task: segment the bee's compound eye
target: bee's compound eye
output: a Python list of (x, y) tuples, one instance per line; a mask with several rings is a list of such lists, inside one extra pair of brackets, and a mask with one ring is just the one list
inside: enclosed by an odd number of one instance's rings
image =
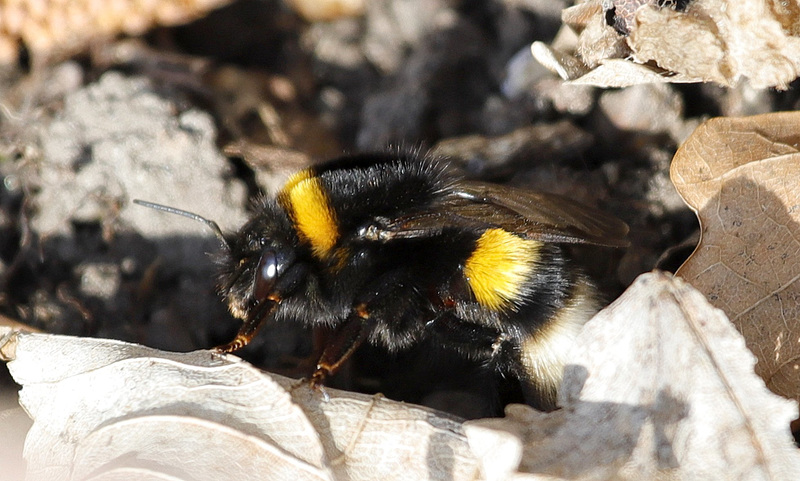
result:
[(266, 250), (262, 252), (257, 268), (255, 276), (254, 295), (255, 300), (259, 301), (265, 298), (271, 294), (276, 282), (278, 271), (278, 262), (276, 253), (272, 250)]

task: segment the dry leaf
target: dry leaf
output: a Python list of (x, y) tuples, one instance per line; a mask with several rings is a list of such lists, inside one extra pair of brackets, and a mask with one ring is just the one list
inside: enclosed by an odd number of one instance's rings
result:
[[(659, 7), (660, 2), (650, 1), (613, 2), (598, 0), (589, 0), (563, 11), (562, 18), (565, 23), (580, 33), (575, 54), (586, 67), (598, 71), (575, 77), (580, 70), (566, 51), (559, 55), (570, 62), (553, 66), (553, 59), (543, 55), (541, 46), (533, 53), (545, 66), (565, 79), (605, 87), (618, 87), (649, 82), (714, 82), (728, 86), (734, 85), (745, 77), (756, 88), (775, 87), (785, 89), (800, 73), (800, 0), (777, 2), (765, 0), (745, 0), (733, 2), (725, 0), (693, 0), (678, 8)], [(611, 10), (624, 5), (630, 9)], [(640, 66), (636, 68), (626, 67), (625, 63)], [(617, 29), (608, 24), (610, 17)], [(662, 2), (666, 5), (681, 5), (677, 3)], [(570, 77), (564, 77), (564, 72), (570, 72)]]
[(309, 21), (331, 21), (346, 17), (357, 16), (362, 15), (366, 9), (365, 0), (288, 0), (288, 4), (300, 14), (304, 18)]
[(607, 59), (600, 61), (599, 65), (582, 76), (576, 77), (568, 83), (579, 85), (590, 85), (608, 88), (619, 88), (648, 83), (689, 83), (698, 82), (697, 78), (679, 74), (672, 74), (648, 65), (643, 65), (621, 59)]
[(210, 11), (231, 2), (231, 0), (163, 0), (159, 1), (121, 0), (110, 2), (83, 0), (64, 1), (56, 0), (18, 0), (0, 2), (0, 65), (15, 62), (19, 52), (20, 44), (24, 44), (36, 61), (73, 54), (88, 46), (90, 42), (99, 38), (109, 38), (120, 33), (132, 35), (140, 34), (156, 25), (174, 25), (188, 22), (201, 17)]
[[(465, 430), (475, 453), (481, 455), (485, 473), (506, 474), (493, 464), (502, 456), (484, 447), (489, 432), (494, 431), (496, 440), (517, 437), (522, 444), (521, 471), (553, 479), (588, 480), (699, 479), (795, 480), (800, 472), (800, 453), (793, 443), (788, 425), (796, 412), (796, 404), (770, 393), (753, 371), (754, 357), (745, 347), (744, 340), (721, 311), (712, 307), (699, 292), (681, 280), (659, 272), (642, 275), (619, 299), (588, 322), (579, 337), (565, 372), (560, 401), (564, 409), (547, 415), (523, 406), (509, 406), (506, 418), (465, 422)], [(514, 454), (514, 443), (506, 440), (508, 458)]]
[(25, 467), (22, 455), (22, 451), (26, 432), (29, 430), (31, 424), (30, 420), (22, 408), (17, 404), (16, 393), (9, 390), (0, 390), (0, 447), (0, 466), (2, 466), (2, 480), (7, 481), (20, 481), (24, 479)]
[(662, 68), (726, 85), (736, 84), (742, 77), (748, 78), (751, 85), (757, 88), (776, 87), (784, 89), (796, 78), (800, 69), (800, 3), (796, 0), (777, 2), (762, 0), (698, 0), (690, 3), (685, 12), (649, 7), (640, 9), (636, 15), (637, 28), (632, 31), (628, 43), (641, 64), (652, 60)]
[(581, 60), (572, 55), (560, 51), (549, 46), (542, 42), (537, 41), (532, 44), (531, 48), (532, 54), (544, 67), (560, 76), (563, 79), (567, 80), (579, 78), (590, 71), (589, 67), (584, 64)]
[(15, 380), (23, 386), (19, 400), (34, 422), (24, 445), (29, 480), (150, 479), (235, 480), (428, 479), (472, 480), (478, 477), (476, 461), (470, 453), (459, 422), (434, 411), (374, 397), (328, 390), (332, 400), (328, 402), (301, 382), (264, 373), (232, 356), (222, 358), (206, 350), (183, 354), (164, 352), (116, 341), (36, 334), (12, 334), (8, 328), (0, 328), (9, 340), (0, 349)]
[[(576, 45), (576, 54), (588, 67), (594, 68), (603, 60), (611, 58), (627, 58), (632, 54), (623, 37), (607, 24), (605, 15), (601, 9), (590, 7), (593, 2), (586, 2), (587, 10), (581, 16), (586, 18), (586, 22), (580, 29)], [(567, 13), (570, 9), (565, 9), (563, 17), (566, 21)], [(591, 16), (587, 15), (589, 9), (595, 13)], [(577, 5), (573, 8), (579, 8), (583, 5)]]
[(716, 118), (703, 123), (677, 151), (671, 167), (672, 180), (684, 200), (698, 215), (702, 230), (700, 243), (691, 257), (678, 272), (708, 297), (714, 305), (724, 310), (742, 333), (759, 360), (756, 369), (773, 392), (800, 400), (800, 223), (800, 112), (766, 114), (743, 118)]

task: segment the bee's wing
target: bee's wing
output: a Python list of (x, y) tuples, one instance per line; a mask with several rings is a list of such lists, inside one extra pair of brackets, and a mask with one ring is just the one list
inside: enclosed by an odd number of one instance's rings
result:
[[(528, 237), (546, 241), (569, 243), (587, 243), (605, 246), (620, 247), (628, 246), (629, 242), (626, 237), (629, 229), (625, 223), (615, 217), (562, 196), (478, 182), (463, 181), (457, 184), (453, 190), (455, 196), (472, 201), (476, 205), (487, 206), (482, 210), (489, 211), (507, 210), (513, 214), (499, 215), (499, 219), (514, 218), (509, 224), (502, 223), (497, 225)], [(484, 215), (493, 216), (488, 211)]]
[(423, 237), (437, 234), (448, 228), (484, 229), (498, 227), (531, 239), (557, 243), (588, 244), (616, 247), (624, 247), (630, 245), (626, 237), (628, 226), (618, 219), (595, 209), (554, 194), (541, 193), (480, 182), (462, 181), (452, 186), (442, 203), (432, 209), (390, 220), (382, 220), (377, 234), (373, 231), (374, 239), (407, 238)]

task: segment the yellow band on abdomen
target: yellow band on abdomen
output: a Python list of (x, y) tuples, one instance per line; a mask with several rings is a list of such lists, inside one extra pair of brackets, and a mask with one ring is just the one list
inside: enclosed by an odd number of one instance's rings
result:
[(478, 302), (485, 307), (495, 310), (503, 310), (512, 307), (514, 303), (522, 300), (523, 287), (538, 261), (540, 242), (532, 240), (527, 240), (502, 229), (496, 228), (485, 231), (477, 241), (475, 249), (466, 262), (464, 268), (464, 274)]

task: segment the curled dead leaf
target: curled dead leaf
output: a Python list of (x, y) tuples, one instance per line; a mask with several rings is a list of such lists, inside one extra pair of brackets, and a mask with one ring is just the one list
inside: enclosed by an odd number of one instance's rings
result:
[(701, 125), (677, 151), (671, 167), (672, 180), (684, 200), (698, 215), (702, 229), (700, 242), (694, 253), (678, 272), (708, 297), (712, 304), (724, 310), (744, 336), (749, 347), (759, 359), (756, 370), (773, 392), (800, 400), (800, 256), (800, 112), (786, 112), (739, 118), (714, 118)]
[[(792, 481), (800, 471), (800, 453), (792, 442), (788, 423), (796, 414), (797, 404), (770, 393), (753, 371), (754, 359), (741, 336), (721, 311), (712, 307), (701, 293), (680, 279), (661, 272), (641, 275), (619, 299), (588, 322), (579, 336), (566, 368), (560, 399), (563, 410), (545, 414), (520, 405), (508, 407), (505, 418), (465, 422), (465, 431), (486, 473), (507, 473), (495, 465), (503, 457), (484, 447), (489, 431), (494, 431), (497, 439), (516, 437), (523, 447), (519, 471), (538, 475), (535, 479), (612, 480), (735, 479)], [(507, 452), (513, 453), (514, 444), (506, 439)]]
[[(27, 480), (151, 479), (236, 480), (431, 479), (475, 480), (479, 470), (457, 420), (431, 410), (390, 401), (384, 398), (329, 390), (330, 402), (325, 402), (303, 382), (265, 373), (232, 356), (221, 357), (208, 351), (169, 353), (117, 341), (15, 332), (5, 340), (16, 348), (8, 369), (21, 386), (20, 403), (34, 421), (26, 440), (24, 455), (28, 465)], [(0, 336), (13, 332), (0, 327)]]

